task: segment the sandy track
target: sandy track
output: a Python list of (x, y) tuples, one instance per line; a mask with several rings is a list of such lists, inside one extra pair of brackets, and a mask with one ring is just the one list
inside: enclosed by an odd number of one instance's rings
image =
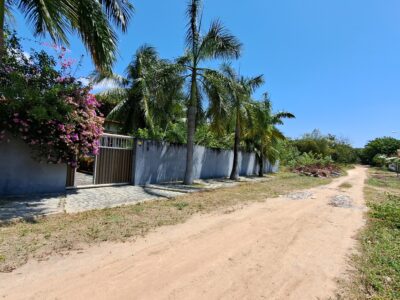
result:
[[(347, 268), (346, 261), (348, 256), (354, 249), (355, 243), (354, 236), (363, 223), (363, 186), (367, 171), (362, 166), (349, 171), (349, 176), (337, 179), (329, 185), (308, 190), (314, 195), (306, 199), (294, 200), (289, 197), (270, 199), (264, 203), (252, 204), (229, 214), (218, 213), (194, 217), (184, 224), (162, 228), (133, 243), (105, 244), (63, 257), (54, 257), (44, 262), (32, 261), (10, 274), (0, 274), (0, 298), (11, 299), (325, 299), (332, 295), (336, 287), (336, 279), (343, 276)], [(350, 196), (354, 205), (350, 208), (333, 207), (328, 204), (332, 197), (345, 194)], [(352, 183), (352, 188), (342, 191), (337, 187), (344, 182)]]

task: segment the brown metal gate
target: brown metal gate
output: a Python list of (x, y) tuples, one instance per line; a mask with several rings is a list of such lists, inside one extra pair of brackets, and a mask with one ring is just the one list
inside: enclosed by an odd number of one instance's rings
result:
[(100, 138), (100, 153), (96, 157), (94, 175), (94, 184), (128, 184), (132, 182), (133, 147), (134, 143), (134, 139), (132, 137), (119, 135), (105, 134)]
[(66, 183), (66, 187), (74, 187), (75, 185), (75, 172), (76, 172), (75, 168), (74, 168), (69, 165), (67, 165), (67, 172)]

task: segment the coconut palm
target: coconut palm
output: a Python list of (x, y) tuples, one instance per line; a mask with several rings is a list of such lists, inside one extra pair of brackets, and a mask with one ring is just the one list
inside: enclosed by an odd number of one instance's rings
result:
[(178, 62), (185, 70), (183, 77), (188, 80), (189, 92), (187, 114), (187, 154), (184, 184), (193, 184), (193, 162), (194, 140), (196, 124), (196, 119), (202, 111), (202, 96), (206, 85), (212, 84), (213, 79), (208, 80), (215, 71), (202, 67), (201, 64), (208, 60), (221, 58), (225, 59), (238, 58), (241, 50), (241, 43), (232, 35), (227, 30), (218, 20), (212, 22), (208, 32), (204, 35), (201, 34), (201, 0), (190, 0), (187, 10), (187, 16), (189, 20), (186, 39), (187, 52)]
[(279, 152), (277, 147), (279, 142), (285, 139), (285, 137), (281, 131), (275, 125), (282, 125), (285, 118), (295, 118), (295, 116), (288, 112), (283, 112), (273, 113), (271, 102), (267, 93), (265, 93), (263, 101), (259, 102), (254, 102), (252, 112), (252, 125), (247, 135), (247, 142), (257, 154), (259, 163), (259, 176), (262, 177), (264, 172), (264, 159), (268, 159), (270, 163), (275, 163), (279, 158)]
[(6, 16), (11, 14), (13, 9), (17, 9), (24, 15), (26, 19), (31, 25), (35, 36), (44, 36), (47, 32), (54, 42), (61, 42), (68, 45), (68, 34), (73, 33), (77, 33), (90, 53), (94, 63), (99, 70), (105, 71), (109, 71), (115, 59), (117, 37), (113, 27), (120, 29), (125, 32), (127, 29), (130, 18), (133, 11), (133, 7), (129, 0), (64, 0), (60, 1), (50, 0), (0, 0), (0, 56), (4, 49), (4, 31), (6, 20)]
[[(241, 133), (245, 128), (246, 124), (246, 120), (249, 116), (249, 112), (251, 108), (251, 94), (264, 82), (263, 75), (252, 77), (246, 77), (238, 75), (230, 65), (226, 64), (222, 66), (222, 73), (226, 79), (224, 80), (227, 93), (226, 99), (229, 104), (224, 106), (229, 108), (229, 115), (233, 121), (235, 127), (234, 148), (233, 146), (234, 153), (232, 170), (230, 176), (230, 180), (237, 180), (239, 176), (238, 160), (240, 143), (241, 141)], [(219, 112), (221, 109), (217, 110), (211, 110), (214, 120), (220, 119)]]
[(157, 51), (152, 47), (148, 45), (144, 45), (138, 49), (132, 61), (128, 66), (126, 70), (126, 78), (115, 76), (108, 76), (104, 79), (101, 73), (97, 73), (93, 81), (111, 80), (117, 87), (98, 94), (103, 97), (121, 98), (120, 103), (112, 110), (108, 116), (109, 119), (120, 121), (123, 125), (123, 130), (126, 134), (141, 128), (148, 128), (152, 133), (156, 127), (165, 127), (183, 117), (183, 80), (180, 74), (181, 70), (179, 66), (159, 58)]

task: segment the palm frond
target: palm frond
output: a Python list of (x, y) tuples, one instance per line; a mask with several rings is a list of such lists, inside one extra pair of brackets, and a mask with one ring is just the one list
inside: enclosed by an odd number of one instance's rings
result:
[(203, 77), (204, 89), (207, 96), (209, 100), (209, 105), (207, 115), (210, 120), (211, 128), (215, 132), (220, 135), (227, 132), (227, 126), (231, 118), (230, 114), (231, 112), (231, 103), (230, 103), (225, 84), (226, 84), (225, 79), (222, 74), (212, 70), (208, 70)]
[(232, 66), (231, 63), (224, 62), (220, 67), (221, 72), (228, 78), (234, 81), (238, 81), (238, 75)]
[(201, 0), (190, 0), (188, 4), (186, 14), (189, 21), (187, 25), (186, 41), (186, 45), (188, 49), (192, 49), (192, 52), (197, 52), (199, 43), (200, 36), (199, 32), (200, 28), (199, 17), (202, 3)]
[(175, 63), (183, 68), (188, 68), (193, 61), (193, 56), (190, 52), (186, 52), (184, 55), (176, 59)]
[(143, 77), (144, 71), (145, 73), (147, 69), (155, 67), (156, 63), (159, 59), (158, 53), (154, 47), (147, 44), (145, 44), (138, 48), (131, 62), (126, 69), (125, 73), (126, 73), (128, 79), (133, 80), (131, 79), (139, 78)]
[(242, 79), (242, 83), (243, 82), (247, 92), (251, 95), (253, 92), (263, 84), (264, 84), (264, 80), (263, 75), (258, 75), (258, 76), (247, 78)]
[(16, 24), (15, 23), (15, 18), (12, 12), (12, 5), (14, 4), (14, 0), (6, 0), (5, 5), (5, 22), (8, 26)]
[(116, 105), (106, 117), (106, 119), (110, 120), (119, 121), (125, 121), (126, 116), (125, 111), (126, 113), (127, 103), (128, 99), (125, 99)]
[(72, 12), (68, 1), (38, 0), (19, 0), (15, 3), (24, 15), (27, 21), (34, 29), (34, 35), (43, 36), (48, 33), (54, 41), (61, 42), (68, 44), (67, 33), (69, 33), (71, 29), (67, 18)]
[(106, 14), (105, 15), (102, 9), (102, 5), (98, 1), (86, 0), (71, 0), (67, 1), (64, 1), (70, 4), (70, 9), (67, 17), (71, 24), (71, 28), (80, 36), (86, 48), (91, 55), (93, 61), (98, 70), (105, 72), (110, 72), (115, 59), (117, 44), (117, 37), (111, 26)]
[(295, 118), (295, 115), (291, 113), (287, 112), (279, 112), (274, 115), (275, 117), (275, 118), (279, 119), (286, 118), (291, 119)]
[(128, 92), (126, 88), (112, 88), (114, 89), (109, 89), (96, 94), (102, 97), (108, 97), (121, 98), (125, 98), (125, 100), (128, 96)]
[(120, 75), (112, 73), (107, 73), (95, 71), (90, 74), (89, 79), (90, 83), (94, 85), (95, 84), (97, 84), (108, 83), (114, 86), (121, 87), (127, 86), (129, 84), (129, 80), (126, 78)]
[(234, 58), (235, 59), (239, 58), (241, 53), (242, 45), (239, 40), (226, 29), (218, 19), (212, 23), (208, 32), (204, 37), (201, 42), (199, 50), (199, 57), (203, 59), (216, 58), (230, 59)]
[(103, 6), (109, 19), (112, 20), (115, 25), (125, 32), (127, 29), (130, 20), (134, 11), (133, 5), (127, 0), (99, 0)]

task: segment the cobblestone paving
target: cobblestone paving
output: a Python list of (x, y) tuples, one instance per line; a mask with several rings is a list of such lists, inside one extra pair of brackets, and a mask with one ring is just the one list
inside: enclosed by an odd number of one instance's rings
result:
[(65, 212), (69, 213), (73, 213), (96, 209), (100, 209), (125, 205), (141, 202), (152, 199), (163, 197), (165, 198), (178, 196), (184, 193), (149, 189), (137, 186), (120, 186), (118, 187), (108, 187), (84, 189), (80, 189), (68, 193), (65, 203)]
[[(238, 182), (233, 182), (226, 179), (213, 179), (211, 180), (199, 180), (192, 186), (186, 186), (179, 183), (169, 183), (153, 185), (149, 185), (145, 187), (133, 186), (124, 186), (104, 187), (72, 190), (68, 191), (66, 195), (48, 195), (25, 197), (19, 197), (0, 199), (0, 222), (8, 221), (12, 219), (24, 218), (29, 219), (37, 216), (61, 213), (74, 213), (97, 209), (101, 209), (133, 204), (153, 199), (172, 198), (190, 192), (236, 186)], [(251, 177), (241, 178), (240, 182), (258, 182), (268, 180), (268, 177), (261, 178)]]
[(80, 172), (76, 172), (75, 177), (75, 182), (77, 186), (92, 185), (93, 183), (93, 175), (88, 174)]
[(63, 211), (62, 204), (65, 199), (65, 195), (46, 195), (44, 196), (37, 196), (29, 198), (23, 197), (14, 198), (0, 199), (0, 222), (9, 220), (19, 218), (31, 219), (37, 216), (54, 214), (59, 213)]

